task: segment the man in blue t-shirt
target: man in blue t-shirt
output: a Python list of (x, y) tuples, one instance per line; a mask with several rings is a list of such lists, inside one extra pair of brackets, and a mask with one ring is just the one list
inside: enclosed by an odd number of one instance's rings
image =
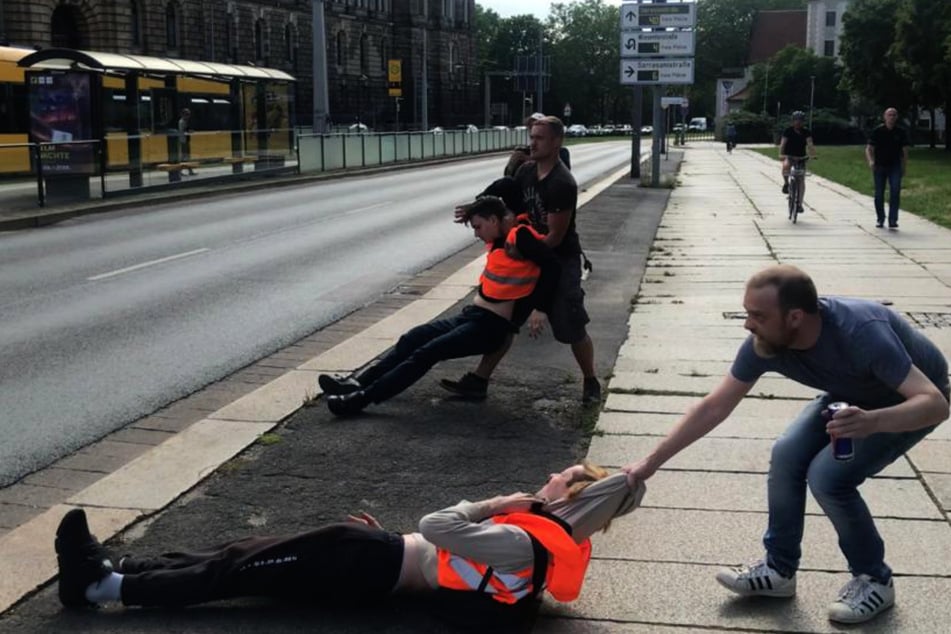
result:
[[(823, 392), (806, 406), (773, 446), (768, 477), (768, 526), (764, 536), (765, 558), (747, 566), (720, 570), (716, 581), (738, 594), (783, 597), (794, 595), (801, 550), (807, 485), (838, 533), (839, 544), (853, 575), (829, 610), (830, 620), (855, 624), (872, 618), (895, 603), (892, 572), (884, 560), (884, 545), (869, 511), (857, 489), (864, 480), (882, 470), (927, 435), (948, 416), (948, 365), (940, 349), (891, 310), (874, 301), (819, 296), (810, 277), (793, 266), (781, 265), (763, 270), (748, 281), (743, 303), (748, 315), (744, 327), (752, 333), (739, 350), (729, 372), (715, 389), (689, 410), (648, 456), (623, 467), (631, 481), (648, 479), (662, 464), (727, 418), (763, 373), (773, 371)], [(854, 439), (854, 459), (838, 461), (828, 449), (830, 436)], [(843, 400), (851, 405), (829, 417), (824, 414), (828, 403)]]

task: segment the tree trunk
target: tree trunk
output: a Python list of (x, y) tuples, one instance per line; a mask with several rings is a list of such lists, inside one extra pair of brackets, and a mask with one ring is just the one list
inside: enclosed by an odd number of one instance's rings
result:
[(936, 111), (934, 107), (930, 107), (928, 111), (930, 115), (930, 141), (929, 145), (930, 149), (935, 149), (937, 144), (936, 126), (935, 117), (935, 113)]

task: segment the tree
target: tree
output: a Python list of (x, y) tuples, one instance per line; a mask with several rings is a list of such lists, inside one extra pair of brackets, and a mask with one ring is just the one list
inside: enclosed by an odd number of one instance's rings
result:
[(702, 0), (697, 6), (698, 17), (696, 43), (695, 81), (689, 92), (691, 99), (691, 109), (697, 114), (711, 116), (715, 114), (716, 81), (727, 68), (742, 68), (748, 65), (750, 36), (754, 16), (758, 11), (784, 9), (805, 9), (805, 0)]
[(848, 104), (848, 93), (839, 88), (841, 81), (841, 69), (832, 58), (815, 56), (811, 51), (794, 46), (788, 46), (774, 55), (769, 61), (768, 86), (766, 64), (759, 64), (754, 69), (748, 97), (744, 107), (751, 112), (759, 112), (763, 109), (764, 94), (768, 96), (767, 111), (771, 113), (775, 103), (779, 102), (784, 112), (809, 109), (810, 97), (813, 97), (813, 106), (817, 109), (824, 108), (843, 116), (847, 114)]
[(547, 27), (551, 40), (552, 78), (549, 104), (556, 103), (558, 108), (547, 107), (550, 112), (560, 115), (560, 107), (567, 102), (572, 104), (573, 120), (591, 123), (602, 123), (629, 119), (630, 90), (620, 84), (619, 70), (620, 66), (619, 35), (620, 14), (618, 6), (607, 5), (601, 0), (584, 0), (568, 4), (556, 3), (552, 5)]
[[(902, 0), (895, 15), (895, 38), (889, 50), (890, 57), (894, 60), (895, 68), (909, 80), (918, 104), (931, 112), (931, 148), (936, 146), (935, 127), (935, 108), (944, 105), (946, 110), (951, 100), (951, 65), (948, 61), (944, 44), (951, 30), (951, 5), (945, 0)], [(951, 148), (946, 141), (946, 148)]]
[(890, 54), (895, 38), (895, 15), (902, 0), (852, 0), (843, 18), (843, 30), (840, 42), (840, 56), (844, 66), (843, 85), (853, 91), (878, 105), (880, 111), (887, 105), (895, 107), (901, 111), (907, 111), (914, 105), (915, 99), (910, 80), (896, 68), (894, 57)]

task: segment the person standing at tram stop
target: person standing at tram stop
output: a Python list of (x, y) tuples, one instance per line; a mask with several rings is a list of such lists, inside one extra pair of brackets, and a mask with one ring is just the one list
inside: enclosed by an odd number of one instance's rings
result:
[[(557, 117), (546, 116), (535, 120), (529, 129), (531, 158), (518, 169), (515, 178), (521, 188), (532, 226), (545, 236), (544, 243), (553, 251), (561, 265), (561, 274), (552, 309), (548, 316), (554, 338), (561, 343), (569, 344), (583, 376), (582, 403), (599, 404), (601, 399), (601, 387), (595, 372), (593, 342), (585, 327), (590, 320), (584, 305), (584, 292), (581, 287), (583, 254), (575, 224), (578, 188), (575, 179), (558, 156), (564, 140), (564, 125)], [(479, 400), (486, 398), (489, 378), (510, 347), (513, 339), (511, 335), (498, 351), (484, 355), (475, 371), (467, 373), (457, 380), (441, 379), (440, 386), (468, 399)], [(455, 222), (462, 222), (461, 207), (455, 210)]]
[(785, 129), (781, 138), (779, 150), (779, 157), (782, 161), (782, 176), (783, 180), (782, 193), (788, 195), (788, 178), (791, 166), (790, 157), (799, 158), (808, 156), (815, 158), (815, 151), (811, 131), (804, 127), (806, 116), (804, 112), (798, 110), (792, 113), (792, 125)]
[[(192, 128), (191, 123), (191, 113), (189, 108), (183, 108), (178, 121), (178, 126), (180, 149), (180, 160), (183, 162), (189, 161), (191, 157), (190, 146), (190, 136)], [(188, 175), (194, 175), (195, 171), (191, 168), (188, 168)]]
[[(772, 447), (767, 483), (768, 521), (763, 541), (765, 557), (748, 565), (721, 570), (715, 577), (720, 584), (742, 596), (792, 597), (796, 591), (796, 572), (800, 562), (807, 485), (837, 532), (839, 545), (853, 576), (829, 608), (829, 620), (848, 623), (867, 621), (893, 605), (895, 597), (891, 568), (884, 562), (884, 544), (857, 487), (912, 448), (949, 415), (948, 364), (938, 347), (896, 313), (877, 302), (843, 297), (818, 297), (810, 276), (791, 265), (778, 265), (759, 272), (747, 281), (743, 304), (748, 316), (744, 325), (751, 334), (741, 346), (729, 371), (713, 391), (689, 408), (665, 438), (644, 457), (623, 467), (633, 482), (649, 479), (664, 463), (725, 420), (764, 373), (772, 371), (823, 392), (802, 410)], [(830, 448), (830, 437), (853, 439), (853, 459), (837, 460)], [(828, 417), (827, 406), (836, 400), (852, 404)]]
[(897, 125), (898, 113), (895, 108), (887, 108), (884, 113), (884, 123), (876, 127), (869, 137), (865, 152), (867, 162), (873, 173), (874, 189), (874, 201), (876, 216), (876, 228), (882, 228), (885, 222), (884, 193), (887, 181), (889, 192), (888, 227), (893, 230), (898, 228), (898, 219), (902, 178), (905, 174), (909, 151), (909, 139), (904, 129)]

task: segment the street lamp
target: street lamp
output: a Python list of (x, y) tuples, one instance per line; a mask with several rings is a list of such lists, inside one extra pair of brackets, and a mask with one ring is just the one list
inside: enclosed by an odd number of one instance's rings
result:
[(809, 117), (809, 129), (812, 130), (813, 120), (813, 106), (814, 102), (815, 80), (815, 76), (811, 74), (810, 78), (811, 84), (810, 96)]

